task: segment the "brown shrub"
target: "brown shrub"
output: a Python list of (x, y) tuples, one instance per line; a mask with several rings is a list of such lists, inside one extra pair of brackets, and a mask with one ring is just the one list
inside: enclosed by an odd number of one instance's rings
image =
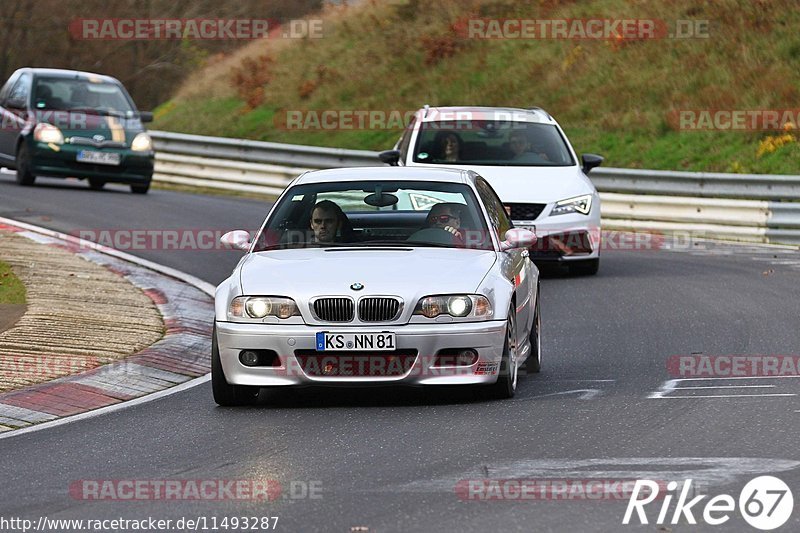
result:
[(243, 59), (240, 66), (232, 69), (233, 85), (236, 90), (238, 95), (245, 103), (248, 109), (254, 109), (263, 103), (265, 97), (264, 90), (271, 80), (272, 76), (271, 70), (274, 60), (270, 55), (265, 54), (254, 58), (247, 58)]
[(304, 80), (301, 84), (298, 90), (298, 93), (301, 99), (306, 99), (310, 97), (319, 85), (317, 81), (313, 80)]

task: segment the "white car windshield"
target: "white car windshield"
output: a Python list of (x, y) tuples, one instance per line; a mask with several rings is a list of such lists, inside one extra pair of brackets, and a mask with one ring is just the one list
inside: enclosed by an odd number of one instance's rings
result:
[(413, 160), (418, 163), (446, 165), (450, 164), (498, 166), (571, 166), (575, 163), (565, 141), (555, 125), (519, 121), (477, 120), (465, 120), (453, 122), (423, 122), (416, 143)]
[(352, 246), (364, 247), (409, 246), (486, 249), (493, 249), (492, 240), (476, 196), (467, 185), (459, 183), (376, 181), (320, 183), (293, 186), (281, 199), (272, 212), (258, 237), (254, 252), (290, 248)]

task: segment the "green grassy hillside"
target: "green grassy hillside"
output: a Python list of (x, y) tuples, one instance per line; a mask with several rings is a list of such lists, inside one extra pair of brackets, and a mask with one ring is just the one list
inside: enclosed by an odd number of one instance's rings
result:
[[(322, 39), (275, 39), (253, 43), (233, 54), (214, 58), (158, 110), (154, 129), (295, 143), (377, 150), (390, 147), (399, 135), (399, 129), (334, 130), (306, 129), (299, 131), (278, 127), (289, 110), (414, 110), (426, 103), (433, 105), (541, 106), (553, 114), (566, 130), (578, 152), (597, 152), (607, 157), (607, 166), (717, 171), (800, 174), (800, 147), (796, 131), (682, 131), (670, 117), (678, 110), (773, 110), (800, 109), (800, 32), (800, 13), (795, 0), (688, 0), (526, 1), (439, 1), (410, 0), (405, 2), (365, 2), (356, 7), (332, 8), (325, 12)], [(707, 38), (609, 39), (466, 39), (462, 25), (469, 17), (544, 19), (659, 19), (672, 31), (683, 25), (679, 20), (708, 21)]]

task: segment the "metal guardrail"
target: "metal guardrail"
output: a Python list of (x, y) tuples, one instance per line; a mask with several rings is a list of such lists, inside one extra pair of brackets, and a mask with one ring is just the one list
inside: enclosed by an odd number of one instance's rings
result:
[(591, 178), (598, 190), (623, 193), (668, 195), (710, 198), (732, 198), (758, 200), (789, 201), (800, 201), (800, 176), (779, 175), (712, 173), (610, 168), (600, 167), (591, 171)]
[(228, 138), (211, 137), (158, 131), (148, 131), (154, 141), (157, 152), (244, 162), (271, 164), (320, 169), (325, 168), (360, 166), (374, 166), (379, 163), (376, 152), (296, 145)]
[[(601, 194), (603, 223), (609, 229), (694, 232), (716, 238), (775, 243), (800, 244), (800, 202), (800, 176), (710, 173), (608, 168), (592, 169), (590, 177)], [(278, 195), (292, 179), (306, 169), (354, 166), (381, 166), (376, 152), (297, 145), (151, 131), (157, 151), (155, 180), (185, 185)]]

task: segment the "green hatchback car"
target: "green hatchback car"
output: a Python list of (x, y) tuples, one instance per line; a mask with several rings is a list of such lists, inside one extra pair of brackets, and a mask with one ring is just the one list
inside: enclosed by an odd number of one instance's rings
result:
[(14, 72), (0, 91), (0, 166), (16, 169), (16, 180), (21, 185), (33, 185), (37, 176), (86, 178), (91, 189), (100, 189), (108, 182), (129, 184), (133, 193), (144, 194), (150, 189), (154, 165), (154, 152), (152, 142), (142, 123), (152, 121), (152, 113), (139, 111), (123, 85), (113, 77), (78, 71), (37, 68), (23, 68)]

